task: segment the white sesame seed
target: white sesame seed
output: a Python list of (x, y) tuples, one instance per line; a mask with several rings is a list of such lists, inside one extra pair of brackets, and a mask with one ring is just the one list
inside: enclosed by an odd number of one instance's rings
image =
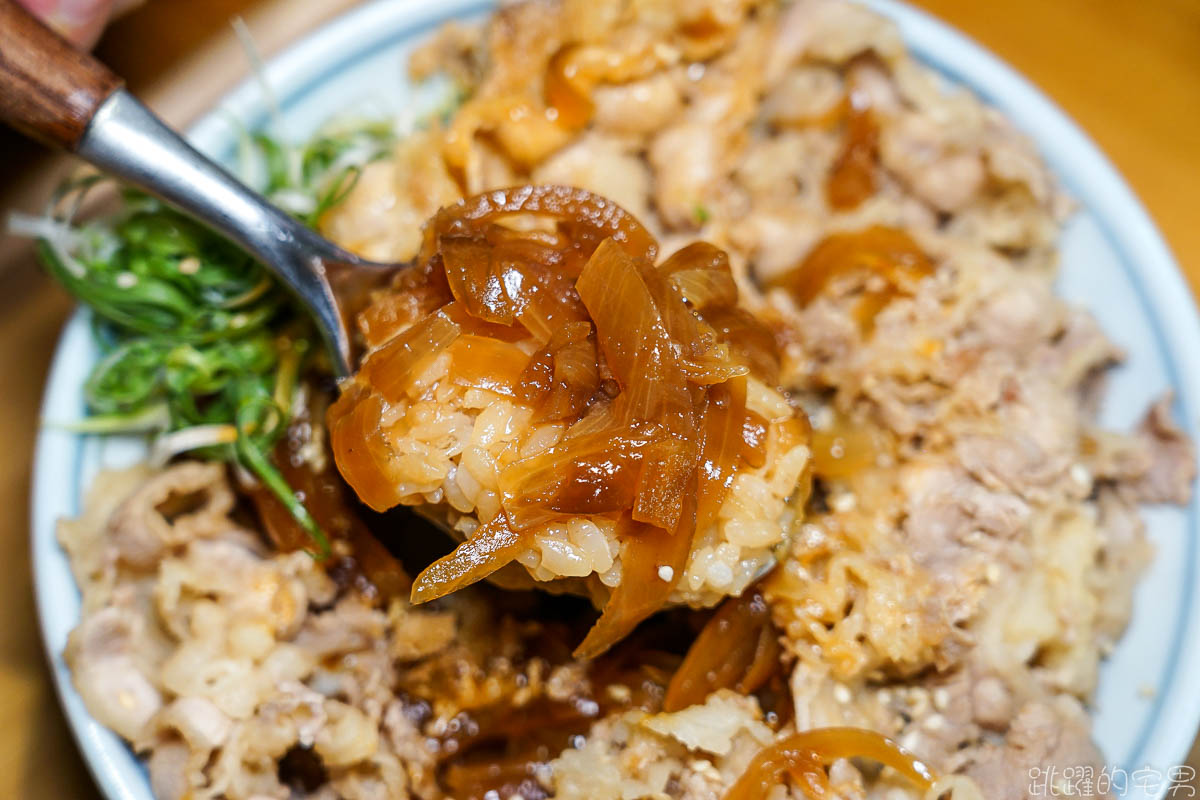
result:
[(138, 282), (138, 277), (132, 272), (125, 271), (118, 274), (115, 280), (115, 283), (118, 288), (125, 289), (133, 288)]
[(657, 573), (660, 579), (666, 582), (671, 581), (674, 576), (674, 570), (671, 566), (663, 565), (658, 568)]
[(814, 524), (808, 523), (801, 526), (801, 541), (804, 546), (808, 548), (816, 548), (820, 546), (825, 542), (827, 537), (825, 531), (820, 527)]
[(839, 684), (835, 686), (833, 691), (835, 699), (840, 703), (847, 704), (852, 700), (852, 693), (847, 686)]
[(950, 699), (950, 694), (948, 690), (942, 687), (939, 687), (934, 690), (932, 695), (934, 707), (939, 711), (944, 711), (948, 706)]
[(1069, 472), (1071, 479), (1082, 487), (1090, 487), (1092, 483), (1092, 476), (1089, 469), (1083, 463), (1075, 463), (1070, 468)]
[(623, 684), (610, 684), (607, 689), (607, 693), (612, 700), (621, 703), (629, 702), (632, 696), (631, 688)]
[(185, 275), (194, 275), (201, 269), (201, 263), (199, 259), (193, 256), (189, 256), (181, 260), (178, 265), (179, 272)]
[(944, 727), (946, 721), (944, 716), (935, 713), (926, 718), (923, 723), (924, 727), (931, 731), (937, 731)]
[(986, 565), (984, 578), (990, 584), (995, 584), (999, 582), (1002, 576), (1002, 572), (1000, 567), (996, 564), (993, 563)]
[(845, 492), (834, 496), (830, 499), (829, 504), (835, 511), (842, 513), (846, 513), (854, 510), (857, 504), (857, 498), (855, 494), (849, 492)]
[(918, 717), (923, 716), (929, 708), (930, 704), (929, 694), (926, 690), (919, 688), (913, 688), (909, 690), (906, 701), (914, 717)]

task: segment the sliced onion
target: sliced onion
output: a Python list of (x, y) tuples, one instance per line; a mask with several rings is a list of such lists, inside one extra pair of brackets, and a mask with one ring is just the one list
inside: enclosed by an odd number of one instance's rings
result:
[(885, 432), (870, 424), (854, 421), (845, 415), (835, 412), (832, 424), (826, 428), (812, 431), (811, 438), (813, 471), (818, 476), (828, 479), (847, 479), (875, 466), (881, 456), (887, 454), (891, 448), (889, 437)]
[(774, 677), (780, 673), (780, 662), (783, 652), (778, 633), (772, 625), (762, 625), (751, 661), (734, 687), (739, 693), (750, 694), (765, 686)]
[(624, 517), (618, 522), (618, 537), (623, 545), (621, 557), (622, 580), (614, 589), (599, 619), (573, 654), (575, 658), (588, 659), (595, 658), (629, 634), (641, 622), (663, 606), (683, 574), (690, 551), (695, 529), (695, 508), (694, 493), (688, 491), (676, 530), (669, 531)]
[(749, 694), (764, 685), (779, 667), (778, 636), (771, 623), (770, 610), (759, 587), (755, 585), (746, 589), (740, 597), (726, 599), (695, 639), (667, 688), (663, 711), (673, 712), (704, 701), (713, 692), (722, 688), (736, 688), (740, 693)]
[(580, 84), (591, 83), (591, 75), (584, 79), (575, 61), (576, 54), (583, 48), (579, 45), (569, 45), (561, 48), (552, 56), (548, 64), (544, 82), (544, 93), (546, 104), (557, 112), (557, 119), (563, 126), (573, 130), (583, 128), (591, 119), (594, 109), (590, 96), (589, 86)]
[(555, 110), (558, 123), (569, 130), (581, 130), (591, 120), (594, 109), (591, 95), (597, 85), (603, 82), (627, 82), (651, 73), (661, 62), (656, 48), (650, 47), (620, 51), (593, 45), (571, 44), (560, 48), (549, 60), (544, 80), (544, 98), (547, 106)]
[(648, 231), (631, 215), (610, 200), (582, 189), (565, 186), (525, 186), (494, 190), (471, 197), (439, 211), (427, 226), (420, 260), (428, 261), (436, 254), (438, 239), (444, 235), (470, 235), (480, 233), (499, 218), (521, 213), (547, 216), (560, 221), (567, 227), (568, 239), (585, 260), (603, 239), (610, 237), (633, 257), (653, 262), (657, 253), (657, 243)]
[(442, 236), (438, 242), (439, 252), (442, 258), (448, 284), (454, 297), (470, 315), (490, 323), (501, 325), (511, 325), (515, 320), (517, 309), (516, 301), (508, 294), (501, 272), (492, 263), (492, 247), (485, 239), (465, 236)]
[(470, 538), (459, 544), (454, 551), (435, 562), (420, 573), (413, 584), (411, 598), (413, 603), (422, 603), (438, 598), (479, 581), (511, 562), (528, 546), (528, 537), (511, 529), (504, 514), (500, 513), (489, 522), (478, 527)]
[[(679, 520), (686, 484), (695, 467), (697, 450), (693, 443), (692, 399), (676, 357), (677, 341), (672, 338), (651, 292), (635, 261), (608, 239), (598, 247), (581, 274), (576, 287), (596, 326), (597, 338), (607, 364), (623, 390), (616, 405), (629, 420), (655, 420), (664, 426), (667, 435), (655, 445), (655, 451), (643, 461), (636, 488), (632, 519), (671, 531)], [(670, 305), (691, 317), (682, 304), (675, 302)]]
[(658, 270), (669, 278), (684, 300), (693, 308), (699, 311), (715, 306), (732, 306), (736, 304), (738, 293), (727, 255), (724, 251), (707, 242), (695, 242), (679, 250), (659, 266)]
[(566, 323), (553, 334), (546, 347), (531, 359), (522, 376), (520, 396), (537, 409), (536, 421), (572, 419), (582, 414), (600, 386), (598, 357), (591, 324), (585, 321)]
[[(439, 260), (436, 264), (424, 264), (399, 270), (394, 274), (389, 289), (369, 291), (369, 301), (361, 306), (356, 321), (368, 348), (373, 350), (422, 318), (450, 302), (452, 298)], [(335, 288), (339, 296), (339, 304), (343, 303), (346, 280), (341, 280)], [(350, 283), (361, 283), (357, 280)]]
[[(408, 595), (412, 581), (400, 563), (371, 533), (359, 514), (354, 511), (347, 488), (328, 462), (320, 471), (314, 468), (311, 460), (300, 457), (300, 450), (313, 446), (307, 422), (303, 425), (294, 424), (276, 446), (273, 461), (288, 484), (304, 501), (305, 506), (320, 527), (330, 538), (349, 545), (354, 568), (369, 581), (375, 592), (385, 601)], [(312, 536), (274, 494), (260, 483), (249, 489), (250, 496), (264, 528), (279, 552), (291, 552), (312, 548)]]
[(416, 368), (449, 347), (460, 334), (461, 329), (442, 312), (438, 311), (426, 317), (407, 330), (394, 337), (385, 345), (369, 354), (364, 361), (360, 370), (361, 379), (380, 393), (390, 402), (397, 402), (404, 398)]
[(743, 423), (741, 456), (748, 465), (754, 468), (762, 468), (766, 462), (766, 449), (769, 426), (768, 421), (756, 412), (748, 410)]
[(649, 445), (663, 438), (663, 429), (649, 422), (628, 427), (620, 425), (609, 414), (604, 425), (586, 433), (567, 436), (557, 444), (538, 455), (512, 463), (500, 474), (500, 486), (504, 499), (503, 504), (514, 528), (521, 530), (564, 516), (617, 515), (633, 506), (641, 464)]
[(688, 383), (703, 386), (707, 386), (724, 383), (735, 378), (749, 375), (750, 369), (744, 364), (731, 360), (727, 346), (719, 345), (703, 355), (688, 359), (680, 359), (680, 367)]
[(785, 772), (790, 773), (808, 797), (819, 800), (832, 796), (824, 765), (839, 759), (860, 757), (873, 760), (895, 769), (923, 790), (928, 790), (938, 778), (930, 767), (891, 739), (871, 730), (849, 727), (831, 727), (808, 730), (778, 740), (757, 755), (739, 780), (725, 794), (723, 800), (760, 800), (781, 782)]
[(463, 305), (457, 302), (449, 302), (439, 310), (460, 328), (463, 335), (471, 335), (490, 338), (504, 342), (518, 342), (528, 338), (528, 331), (518, 325), (506, 325), (489, 323), (471, 315), (467, 312)]
[(327, 415), (331, 444), (339, 471), (363, 502), (376, 511), (385, 511), (398, 503), (401, 497), (396, 488), (399, 482), (393, 462), (392, 453), (381, 428), (381, 419), (386, 403), (381, 396), (354, 384), (330, 408)]
[(745, 365), (767, 385), (777, 385), (779, 378), (780, 364), (778, 347), (773, 333), (758, 319), (741, 307), (712, 307), (704, 313), (704, 320), (715, 330), (718, 341), (728, 347), (731, 357), (734, 361)]
[(777, 742), (759, 753), (751, 762), (736, 783), (727, 791), (722, 800), (759, 800), (768, 796), (773, 788), (781, 783), (785, 774), (790, 774), (805, 796), (813, 800), (832, 800), (837, 796), (833, 791), (824, 765), (819, 755), (813, 750), (803, 747), (786, 747)]
[(933, 264), (917, 243), (904, 230), (876, 225), (859, 231), (833, 234), (820, 241), (799, 265), (776, 278), (770, 285), (785, 288), (801, 307), (809, 304), (827, 288), (834, 279), (844, 276), (858, 274), (865, 276), (878, 275), (897, 291), (910, 291), (917, 281), (933, 272)]
[(623, 408), (632, 420), (659, 420), (670, 430), (686, 436), (690, 429), (691, 403), (684, 377), (676, 361), (673, 343), (636, 262), (610, 239), (597, 248), (581, 274), (576, 287), (596, 327), (597, 339), (609, 368), (621, 387)]
[(682, 497), (694, 483), (693, 479), (697, 466), (698, 446), (693, 440), (673, 437), (664, 437), (651, 443), (644, 449), (635, 489), (632, 517), (635, 521), (650, 524), (664, 530), (675, 530), (683, 509)]
[(383, 344), (429, 312), (424, 306), (420, 298), (411, 293), (387, 292), (374, 299), (357, 317), (357, 325), (368, 348), (375, 348)]
[(875, 172), (878, 157), (879, 127), (871, 110), (852, 107), (847, 121), (842, 148), (834, 163), (826, 183), (826, 198), (831, 208), (841, 211), (853, 210), (874, 193), (876, 188)]
[(697, 529), (703, 531), (716, 522), (718, 514), (735, 476), (743, 443), (743, 421), (746, 415), (746, 384), (743, 378), (710, 388), (703, 424), (703, 444), (698, 472), (698, 496)]
[(522, 385), (522, 378), (530, 357), (514, 344), (484, 336), (464, 335), (458, 337), (449, 348), (451, 359), (451, 375), (454, 382), (460, 385), (486, 390), (508, 396), (515, 396)]
[(587, 312), (580, 299), (571, 280), (543, 266), (533, 264), (521, 275), (522, 285), (518, 318), (522, 326), (537, 339), (542, 342), (548, 342), (560, 327), (573, 323), (588, 321)]

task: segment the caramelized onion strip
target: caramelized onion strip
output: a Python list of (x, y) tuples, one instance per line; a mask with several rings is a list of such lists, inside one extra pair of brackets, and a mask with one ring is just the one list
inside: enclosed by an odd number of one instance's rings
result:
[(626, 636), (641, 622), (663, 606), (683, 574), (691, 548), (695, 527), (694, 493), (688, 492), (676, 531), (668, 531), (624, 517), (619, 523), (619, 538), (623, 544), (621, 555), (622, 574), (620, 583), (615, 587), (599, 619), (573, 654), (575, 658), (588, 659), (595, 658)]
[(390, 402), (397, 402), (403, 399), (411, 382), (413, 371), (428, 358), (432, 357), (449, 347), (460, 334), (461, 329), (442, 312), (438, 311), (425, 317), (410, 328), (397, 335), (381, 348), (372, 352), (364, 361), (360, 371), (365, 381)]
[(610, 238), (599, 245), (581, 274), (576, 287), (596, 327), (597, 339), (608, 366), (622, 389), (623, 410), (634, 420), (659, 421), (673, 431), (686, 436), (690, 429), (691, 400), (684, 377), (676, 361), (672, 340), (636, 262)]
[(600, 83), (608, 82), (621, 83), (631, 81), (650, 73), (662, 63), (654, 47), (645, 47), (623, 51), (593, 45), (571, 44), (559, 49), (549, 60), (544, 80), (544, 98), (547, 106), (556, 110), (558, 124), (572, 130), (582, 129), (590, 121), (594, 110), (591, 94)]
[(777, 385), (779, 380), (780, 362), (778, 346), (771, 330), (750, 312), (737, 306), (711, 308), (704, 312), (704, 321), (715, 330), (717, 341), (727, 347), (734, 362), (748, 366), (751, 372), (767, 385)]
[(527, 547), (527, 539), (520, 533), (512, 530), (504, 514), (500, 513), (490, 521), (476, 529), (472, 536), (458, 545), (452, 552), (430, 565), (418, 575), (413, 584), (411, 597), (412, 603), (423, 603), (443, 596), (481, 580), (512, 561)]
[(446, 278), (453, 296), (471, 316), (490, 323), (510, 326), (515, 320), (517, 309), (515, 300), (508, 293), (501, 270), (493, 265), (492, 257), (493, 247), (485, 239), (466, 236), (442, 236), (437, 243), (443, 261)]
[(703, 426), (703, 444), (698, 471), (698, 496), (697, 529), (702, 531), (715, 522), (735, 475), (743, 445), (743, 421), (746, 415), (746, 385), (744, 379), (738, 379), (710, 388)]
[(831, 208), (841, 211), (848, 211), (857, 207), (876, 191), (875, 175), (879, 144), (879, 126), (869, 108), (861, 108), (852, 103), (849, 117), (846, 122), (843, 146), (834, 163), (826, 183), (826, 199)]
[(664, 437), (650, 444), (644, 453), (635, 489), (634, 502), (631, 513), (635, 521), (648, 523), (664, 530), (673, 530), (679, 521), (683, 508), (682, 498), (690, 484), (694, 485), (692, 478), (697, 468), (697, 444), (691, 440), (672, 437)]
[(331, 446), (338, 469), (363, 502), (374, 510), (382, 512), (397, 504), (400, 499), (391, 452), (381, 428), (381, 418), (386, 404), (381, 396), (356, 385), (344, 393), (330, 408), (327, 415)]
[(506, 269), (505, 284), (513, 287), (517, 298), (516, 316), (522, 326), (539, 341), (548, 342), (561, 326), (588, 321), (588, 316), (570, 279), (548, 267), (535, 263), (526, 263), (519, 266), (512, 264)]
[(922, 761), (888, 737), (871, 730), (848, 727), (829, 727), (800, 732), (777, 741), (763, 750), (754, 758), (744, 774), (725, 794), (723, 800), (758, 800), (768, 794), (772, 788), (780, 783), (785, 773), (789, 773), (811, 800), (824, 800), (832, 795), (824, 765), (841, 758), (866, 758), (894, 768), (923, 790), (929, 789), (937, 779), (933, 771)]
[(504, 499), (503, 503), (513, 527), (520, 530), (566, 516), (616, 515), (630, 508), (633, 502), (641, 463), (647, 447), (661, 437), (661, 432), (656, 426), (646, 423), (624, 428), (602, 423), (590, 432), (568, 436), (542, 453), (510, 464), (500, 475), (500, 486)]
[(690, 244), (673, 254), (658, 267), (659, 272), (667, 276), (682, 298), (694, 309), (701, 312), (710, 307), (719, 306), (729, 307), (736, 304), (738, 292), (727, 255), (724, 251), (707, 242), (700, 241)]
[(736, 783), (727, 791), (722, 800), (760, 800), (768, 796), (773, 788), (780, 784), (785, 774), (789, 774), (810, 800), (829, 800), (835, 796), (830, 785), (826, 771), (819, 755), (813, 751), (801, 748), (779, 747), (778, 743), (769, 747), (756, 756)]
[(681, 515), (684, 488), (695, 465), (697, 454), (692, 435), (692, 399), (675, 354), (675, 340), (671, 337), (659, 308), (636, 262), (610, 239), (601, 243), (583, 270), (576, 287), (596, 326), (598, 342), (608, 365), (623, 390), (617, 404), (628, 420), (655, 420), (663, 425), (668, 435), (657, 445), (653, 456), (643, 459), (633, 509), (633, 519), (667, 530), (674, 529)]
[(756, 412), (748, 410), (744, 419), (742, 432), (743, 446), (741, 450), (741, 456), (750, 467), (757, 468), (763, 467), (766, 462), (766, 450), (769, 425), (768, 421)]
[(580, 188), (554, 185), (524, 185), (481, 193), (440, 210), (426, 227), (421, 261), (431, 260), (437, 251), (439, 239), (444, 235), (478, 235), (494, 222), (506, 216), (523, 213), (546, 216), (566, 222), (575, 229), (573, 239), (581, 244), (591, 244), (584, 257), (603, 239), (610, 237), (633, 257), (654, 261), (658, 247), (654, 238), (638, 220), (612, 201)]
[(600, 383), (597, 351), (590, 322), (581, 321), (567, 323), (554, 332), (546, 346), (531, 358), (521, 378), (519, 394), (524, 401), (533, 405), (537, 411), (535, 421), (559, 420), (577, 417), (584, 412), (590, 399), (595, 395)]
[(457, 384), (489, 391), (508, 396), (515, 396), (520, 388), (523, 374), (529, 361), (529, 356), (515, 345), (485, 336), (465, 335), (457, 338), (449, 348), (451, 359), (451, 377)]
[(871, 316), (883, 306), (893, 293), (911, 292), (916, 282), (933, 273), (933, 263), (911, 236), (899, 229), (876, 225), (859, 231), (833, 234), (820, 241), (798, 265), (772, 281), (771, 285), (785, 288), (800, 306), (806, 306), (824, 292), (835, 279), (848, 275), (879, 276), (887, 282), (888, 288), (884, 290), (883, 301), (870, 297), (878, 292), (869, 292), (865, 301), (870, 304)]
[(460, 328), (462, 334), (485, 337), (505, 342), (515, 343), (528, 338), (528, 331), (519, 325), (509, 325), (489, 323), (470, 314), (460, 302), (449, 302), (439, 310)]
[(671, 713), (702, 702), (713, 692), (722, 688), (735, 688), (746, 695), (763, 686), (778, 667), (779, 648), (776, 634), (770, 620), (770, 612), (759, 586), (750, 586), (740, 597), (726, 599), (695, 639), (667, 688), (663, 710)]
[[(274, 451), (274, 461), (290, 487), (305, 498), (306, 506), (318, 524), (331, 538), (348, 544), (352, 555), (340, 559), (343, 566), (351, 562), (354, 569), (370, 583), (370, 589), (386, 602), (409, 593), (412, 580), (398, 560), (375, 537), (351, 504), (346, 486), (337, 476), (332, 463), (326, 461), (320, 471), (314, 467), (312, 461), (298, 457), (299, 448), (312, 446), (311, 436), (299, 432), (310, 428), (293, 423), (287, 436), (278, 442)], [(311, 547), (311, 535), (296, 521), (295, 517), (272, 492), (260, 484), (248, 490), (265, 531), (280, 552), (293, 552)]]

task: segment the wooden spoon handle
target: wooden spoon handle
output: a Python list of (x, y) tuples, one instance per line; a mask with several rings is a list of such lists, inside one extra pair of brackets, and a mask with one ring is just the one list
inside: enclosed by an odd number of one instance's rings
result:
[(73, 47), (12, 0), (0, 0), (0, 120), (51, 145), (74, 150), (83, 136), (92, 117), (107, 98), (122, 85), (122, 81), (97, 60)]

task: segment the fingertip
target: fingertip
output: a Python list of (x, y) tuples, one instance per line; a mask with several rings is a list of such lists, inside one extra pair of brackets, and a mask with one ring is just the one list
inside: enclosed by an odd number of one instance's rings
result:
[(24, 7), (69, 41), (81, 48), (88, 49), (94, 46), (99, 39), (107, 23), (113, 7), (113, 0), (18, 0)]

